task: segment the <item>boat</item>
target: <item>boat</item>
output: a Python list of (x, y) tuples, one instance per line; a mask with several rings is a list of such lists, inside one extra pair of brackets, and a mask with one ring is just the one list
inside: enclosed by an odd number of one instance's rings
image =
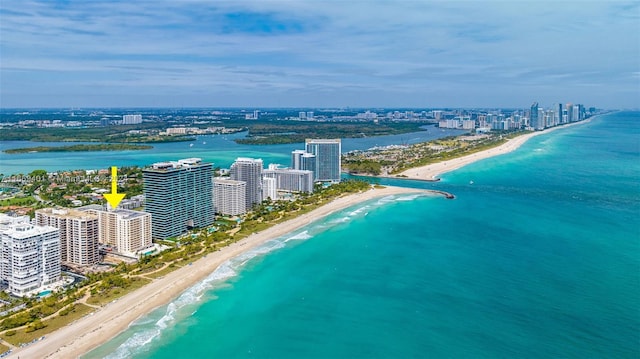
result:
[(474, 181), (472, 180), (468, 183), (471, 185), (475, 184), (474, 183)]
[(203, 141), (202, 144), (205, 145), (206, 145), (206, 141)]
[(192, 142), (189, 146), (189, 147), (193, 147), (193, 143)]

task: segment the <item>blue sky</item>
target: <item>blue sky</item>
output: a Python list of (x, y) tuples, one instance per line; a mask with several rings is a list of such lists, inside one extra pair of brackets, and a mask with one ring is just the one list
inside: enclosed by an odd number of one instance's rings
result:
[(545, 107), (557, 102), (570, 102), (605, 108), (640, 108), (640, 1), (424, 1), (328, 0), (300, 1), (201, 1), (197, 0), (147, 1), (22, 1), (0, 0), (0, 107), (447, 107), (527, 107), (535, 100)]

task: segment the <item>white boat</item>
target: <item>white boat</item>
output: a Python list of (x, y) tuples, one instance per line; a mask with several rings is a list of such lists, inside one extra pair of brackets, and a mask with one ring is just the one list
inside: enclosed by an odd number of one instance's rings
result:
[(192, 142), (189, 146), (189, 147), (193, 147), (193, 143)]

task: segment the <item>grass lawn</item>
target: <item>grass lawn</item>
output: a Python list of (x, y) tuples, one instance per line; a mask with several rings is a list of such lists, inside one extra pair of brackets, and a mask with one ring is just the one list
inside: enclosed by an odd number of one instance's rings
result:
[(0, 354), (3, 353), (4, 353), (10, 349), (11, 348), (5, 345), (0, 343)]
[(16, 334), (11, 336), (4, 334), (2, 335), (2, 339), (14, 345), (18, 346), (23, 343), (28, 343), (34, 340), (65, 326), (95, 310), (95, 309), (82, 304), (75, 304), (74, 308), (70, 313), (65, 316), (57, 315), (51, 319), (42, 322), (47, 326), (44, 328), (28, 333), (23, 329), (15, 330)]
[(92, 295), (88, 298), (87, 303), (93, 305), (99, 305), (101, 306), (106, 304), (131, 292), (136, 290), (151, 282), (152, 281), (147, 279), (141, 278), (132, 278), (131, 286), (130, 284), (126, 289), (121, 288), (117, 288), (111, 289), (108, 293), (104, 294), (100, 294)]
[(16, 197), (3, 200), (0, 200), (0, 206), (22, 205), (29, 205), (36, 202), (36, 201), (33, 197), (29, 196), (27, 197)]
[(175, 265), (171, 266), (169, 266), (157, 272), (145, 275), (147, 277), (155, 279), (162, 277), (180, 268), (179, 266)]

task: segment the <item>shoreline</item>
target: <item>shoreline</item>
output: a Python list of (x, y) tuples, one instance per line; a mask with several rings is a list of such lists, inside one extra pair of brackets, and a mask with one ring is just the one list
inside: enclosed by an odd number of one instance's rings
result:
[(182, 267), (102, 307), (94, 312), (58, 330), (46, 335), (46, 339), (39, 341), (24, 348), (19, 348), (13, 351), (10, 357), (65, 358), (75, 358), (83, 355), (110, 340), (128, 328), (133, 321), (161, 306), (168, 304), (186, 290), (204, 279), (226, 261), (260, 245), (270, 240), (283, 236), (335, 212), (368, 200), (392, 195), (420, 193), (440, 196), (444, 194), (428, 190), (388, 186), (381, 189), (375, 188), (362, 193), (350, 194), (336, 199), (309, 212), (285, 222), (280, 223), (209, 254), (190, 265)]
[(588, 123), (598, 115), (585, 120), (553, 127), (541, 131), (537, 131), (519, 136), (508, 140), (504, 143), (496, 147), (449, 160), (409, 169), (397, 174), (397, 176), (377, 176), (375, 177), (386, 178), (416, 180), (435, 182), (440, 180), (440, 175), (450, 172), (478, 161), (497, 156), (509, 153), (516, 150), (531, 138), (569, 127), (581, 124)]

